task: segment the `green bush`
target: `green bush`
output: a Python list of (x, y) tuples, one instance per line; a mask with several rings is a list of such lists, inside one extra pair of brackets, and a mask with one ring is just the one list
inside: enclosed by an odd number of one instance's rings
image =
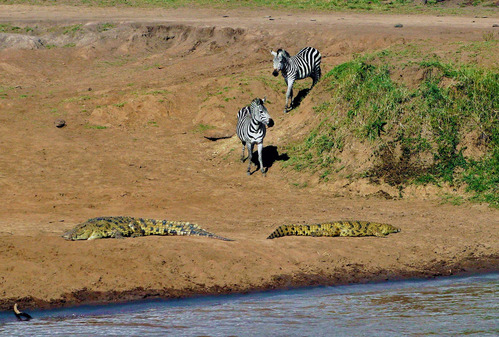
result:
[[(331, 98), (315, 107), (314, 111), (321, 115), (321, 121), (304, 140), (289, 147), (290, 160), (286, 164), (298, 170), (308, 169), (314, 172), (318, 171), (320, 176), (334, 172), (341, 168), (339, 157), (345, 137), (352, 137), (368, 144), (375, 159), (370, 170), (362, 175), (384, 180), (390, 184), (403, 186), (413, 183), (431, 183), (446, 182), (452, 185), (466, 184), (467, 190), (475, 195), (473, 199), (487, 202), (499, 206), (498, 176), (499, 158), (499, 75), (496, 69), (488, 70), (475, 66), (444, 63), (437, 59), (406, 63), (396, 62), (399, 56), (389, 51), (384, 51), (373, 55), (362, 56), (336, 67), (326, 74), (322, 80), (322, 85)], [(392, 79), (392, 73), (402, 73), (407, 66), (415, 67), (425, 75), (415, 86), (410, 87), (402, 82)], [(485, 153), (479, 157), (465, 155), (467, 148), (462, 144), (466, 135), (474, 135), (476, 145)], [(422, 156), (432, 158), (431, 162), (421, 160)], [(398, 155), (394, 155), (394, 149), (399, 149)]]

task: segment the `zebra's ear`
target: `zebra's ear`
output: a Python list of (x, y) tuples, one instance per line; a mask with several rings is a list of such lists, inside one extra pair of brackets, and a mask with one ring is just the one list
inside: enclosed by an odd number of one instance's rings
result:
[(262, 100), (262, 104), (265, 103), (266, 99), (266, 95)]
[(274, 57), (277, 56), (277, 53), (272, 50), (271, 49), (271, 53)]

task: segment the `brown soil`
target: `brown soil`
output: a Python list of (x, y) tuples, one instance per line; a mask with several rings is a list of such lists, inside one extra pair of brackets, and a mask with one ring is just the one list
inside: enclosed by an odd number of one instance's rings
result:
[[(284, 47), (292, 53), (310, 44), (322, 51), (325, 72), (355, 54), (424, 39), (437, 53), (449, 42), (480, 41), (498, 18), (482, 18), (295, 13), (251, 11), (107, 9), (93, 8), (0, 6), (0, 21), (35, 29), (26, 36), (10, 35), (0, 45), (0, 309), (9, 310), (17, 300), (23, 309), (158, 297), (170, 297), (237, 292), (310, 285), (348, 283), (498, 270), (498, 211), (477, 203), (455, 206), (432, 199), (431, 188), (415, 188), (412, 195), (402, 199), (388, 187), (363, 181), (302, 185), (300, 175), (280, 167), (287, 157), (282, 146), (291, 134), (303, 133), (313, 116), (314, 94), (307, 96), (299, 110), (284, 116), (283, 78), (273, 79), (269, 49)], [(211, 232), (236, 240), (231, 242), (193, 237), (147, 237), (130, 239), (69, 242), (59, 236), (88, 217), (122, 215), (195, 222)], [(265, 178), (259, 172), (246, 176), (246, 164), (239, 162), (240, 143), (233, 137), (237, 111), (257, 96), (269, 98), (268, 108), (276, 123), (265, 140), (265, 159), (269, 170)], [(265, 240), (277, 225), (295, 222), (312, 223), (343, 219), (354, 219), (392, 223), (403, 230), (386, 238), (325, 238), (293, 237)], [(82, 28), (69, 33), (66, 28), (79, 23)], [(54, 123), (63, 118), (67, 126), (56, 127)]]

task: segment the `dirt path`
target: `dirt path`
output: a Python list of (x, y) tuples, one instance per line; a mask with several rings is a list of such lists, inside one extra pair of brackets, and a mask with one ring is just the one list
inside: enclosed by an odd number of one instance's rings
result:
[[(300, 114), (282, 115), (282, 88), (273, 89), (269, 49), (286, 46), (293, 51), (311, 43), (323, 52), (325, 69), (350, 58), (352, 54), (383, 48), (396, 43), (426, 40), (437, 52), (443, 41), (479, 41), (498, 18), (476, 18), (295, 13), (250, 11), (107, 9), (91, 8), (0, 6), (0, 22), (43, 30), (44, 46), (20, 49), (15, 44), (0, 50), (0, 221), (0, 309), (10, 309), (16, 300), (24, 308), (53, 306), (154, 297), (171, 297), (202, 293), (222, 293), (315, 284), (333, 284), (414, 277), (428, 277), (474, 271), (497, 270), (499, 212), (482, 204), (454, 206), (423, 198), (383, 199), (374, 197), (380, 186), (356, 185), (334, 188), (319, 185), (304, 187), (298, 175), (280, 167), (286, 156), (281, 143), (288, 133), (300, 130)], [(231, 243), (194, 237), (154, 237), (67, 243), (59, 235), (88, 218), (107, 215), (124, 215), (194, 221), (209, 231), (237, 240)], [(245, 176), (246, 164), (239, 163), (240, 144), (235, 137), (212, 142), (202, 135), (233, 135), (236, 111), (254, 97), (267, 95), (276, 125), (265, 138), (268, 175)], [(340, 219), (352, 219), (388, 222), (403, 230), (386, 238), (287, 238), (265, 240), (278, 224), (322, 222)], [(59, 130), (53, 123), (56, 118), (65, 118), (67, 126)], [(72, 35), (63, 31), (78, 24), (85, 28)], [(301, 108), (313, 106), (313, 96)], [(393, 28), (395, 23), (403, 23), (404, 29)], [(112, 23), (112, 29), (103, 29), (105, 23)]]

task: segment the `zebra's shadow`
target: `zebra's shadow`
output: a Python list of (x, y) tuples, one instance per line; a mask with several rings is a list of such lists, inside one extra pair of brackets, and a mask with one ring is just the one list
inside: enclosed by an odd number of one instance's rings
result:
[[(279, 153), (276, 146), (270, 145), (264, 147), (262, 153), (262, 158), (263, 164), (267, 171), (277, 161), (286, 161), (290, 158), (286, 153), (280, 154)], [(255, 173), (260, 169), (258, 159), (258, 151), (254, 151), (252, 158), (252, 163), (258, 167), (251, 174)]]
[(292, 105), (292, 109), (294, 109), (298, 107), (306, 96), (308, 95), (311, 89), (310, 88), (308, 89), (303, 89), (299, 91), (297, 95), (293, 98)]

